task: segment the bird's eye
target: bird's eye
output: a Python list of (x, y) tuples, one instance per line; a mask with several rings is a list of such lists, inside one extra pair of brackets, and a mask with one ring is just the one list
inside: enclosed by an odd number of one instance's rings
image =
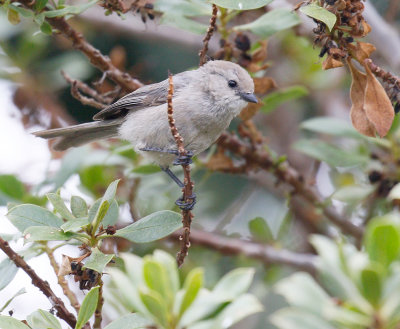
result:
[(237, 82), (233, 80), (229, 80), (228, 83), (229, 87), (233, 88), (237, 86)]

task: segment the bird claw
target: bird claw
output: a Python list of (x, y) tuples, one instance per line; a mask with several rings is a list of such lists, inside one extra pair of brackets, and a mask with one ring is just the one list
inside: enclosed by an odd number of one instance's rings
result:
[(183, 197), (180, 198), (176, 200), (175, 204), (182, 210), (184, 210), (188, 211), (193, 209), (197, 201), (196, 200), (196, 194), (193, 194), (185, 199), (189, 200), (190, 201), (186, 202)]
[(174, 159), (173, 165), (188, 165), (192, 163), (193, 152), (189, 151), (187, 151), (185, 155), (182, 155), (178, 154), (175, 160)]

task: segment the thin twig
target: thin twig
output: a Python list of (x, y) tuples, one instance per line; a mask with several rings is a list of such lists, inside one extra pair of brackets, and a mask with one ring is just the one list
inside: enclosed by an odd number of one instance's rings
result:
[(287, 162), (277, 165), (270, 155), (263, 150), (259, 149), (255, 150), (250, 146), (241, 141), (236, 136), (225, 133), (221, 135), (221, 136), (218, 142), (220, 146), (244, 158), (249, 164), (271, 172), (277, 177), (279, 181), (286, 183), (292, 186), (293, 192), (300, 195), (310, 202), (316, 207), (321, 209), (324, 215), (333, 223), (347, 233), (353, 236), (358, 240), (362, 239), (364, 229), (354, 224), (349, 220), (338, 214), (334, 208), (323, 204), (324, 200), (315, 189), (307, 184), (297, 170), (290, 166)]
[[(104, 95), (102, 95), (85, 83), (79, 80), (74, 79), (72, 78), (66, 73), (62, 70), (61, 69), (61, 73), (64, 78), (67, 82), (71, 84), (71, 89), (75, 88), (79, 96), (85, 97), (78, 92), (81, 91), (95, 100), (97, 104), (100, 104), (103, 108), (111, 103), (114, 99), (113, 97), (107, 97)], [(71, 90), (71, 94), (80, 101), (84, 104), (80, 98), (74, 96), (75, 91)], [(90, 105), (92, 104), (87, 104)]]
[[(191, 241), (193, 245), (198, 245), (216, 250), (226, 255), (243, 255), (247, 257), (259, 260), (267, 265), (276, 264), (289, 266), (312, 274), (313, 276), (316, 272), (316, 264), (317, 256), (306, 254), (297, 253), (282, 249), (277, 249), (268, 245), (246, 241), (235, 238), (229, 238), (218, 234), (192, 229), (191, 234)], [(175, 232), (173, 238), (177, 236)]]
[(47, 246), (45, 250), (49, 258), (51, 266), (52, 266), (57, 277), (58, 283), (61, 287), (65, 296), (69, 299), (71, 306), (75, 309), (78, 314), (80, 309), (80, 304), (75, 294), (70, 290), (67, 282), (64, 277), (65, 276), (59, 275), (58, 276), (59, 270), (59, 266), (56, 261), (54, 255), (53, 250)]
[(365, 62), (376, 76), (380, 78), (385, 82), (392, 84), (400, 88), (400, 78), (387, 71), (386, 71), (377, 65), (370, 59), (366, 59)]
[(4, 251), (7, 256), (15, 263), (15, 265), (25, 271), (31, 279), (33, 285), (40, 289), (43, 293), (49, 300), (53, 307), (57, 312), (57, 316), (65, 321), (69, 325), (74, 328), (76, 324), (76, 319), (74, 315), (70, 313), (61, 299), (54, 294), (47, 281), (42, 280), (30, 266), (26, 263), (24, 259), (20, 256), (11, 248), (7, 242), (0, 238), (0, 249)]
[(99, 292), (98, 303), (95, 312), (95, 318), (93, 326), (93, 329), (99, 329), (101, 328), (102, 316), (102, 311), (104, 303), (103, 290), (103, 282), (101, 277), (100, 276), (99, 283)]
[[(93, 65), (103, 72), (107, 72), (108, 77), (127, 91), (132, 91), (144, 85), (140, 81), (132, 77), (126, 72), (121, 71), (114, 65), (109, 57), (102, 54), (101, 52), (86, 41), (82, 34), (73, 29), (65, 19), (61, 17), (55, 17), (53, 18), (46, 18), (47, 22), (55, 29), (56, 29), (65, 37), (72, 42), (73, 47), (83, 53), (90, 61)], [(35, 1), (25, 0), (20, 0), (19, 2), (31, 10), (35, 10)], [(16, 0), (12, 0), (11, 2), (16, 2)]]
[(212, 16), (210, 20), (210, 23), (208, 28), (207, 33), (203, 40), (203, 47), (200, 52), (199, 55), (200, 59), (199, 63), (199, 67), (206, 63), (206, 56), (208, 49), (208, 43), (212, 36), (216, 26), (216, 22), (218, 10), (218, 8), (214, 3), (212, 6)]
[[(172, 75), (169, 73), (169, 85), (167, 102), (168, 106), (168, 120), (171, 132), (175, 140), (178, 150), (180, 157), (187, 157), (188, 154), (184, 147), (184, 143), (182, 137), (177, 130), (173, 116), (173, 112), (172, 99), (174, 90), (173, 83)], [(181, 242), (181, 249), (177, 255), (177, 260), (178, 266), (182, 265), (186, 256), (187, 256), (190, 245), (190, 235), (191, 223), (194, 216), (191, 211), (186, 209), (182, 209), (182, 214), (183, 232), (179, 239)], [(191, 179), (190, 170), (190, 164), (182, 164), (184, 175), (184, 186), (182, 190), (183, 194), (183, 202), (188, 203), (193, 199), (193, 190), (194, 184)]]

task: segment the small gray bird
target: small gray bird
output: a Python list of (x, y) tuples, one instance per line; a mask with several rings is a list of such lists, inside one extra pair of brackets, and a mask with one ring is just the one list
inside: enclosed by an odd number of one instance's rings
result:
[[(195, 155), (207, 149), (221, 134), (229, 125), (232, 119), (239, 114), (249, 101), (257, 104), (258, 100), (254, 94), (254, 83), (249, 74), (240, 66), (231, 62), (218, 60), (209, 62), (195, 70), (182, 72), (173, 76), (174, 90), (173, 101), (174, 117), (178, 131), (183, 138), (185, 148), (191, 155)], [(131, 142), (136, 152), (141, 153), (148, 157), (172, 177), (168, 167), (173, 163), (177, 153), (176, 143), (171, 133), (167, 117), (167, 97), (169, 84), (168, 79), (158, 83), (144, 86), (125, 96), (96, 114), (93, 118), (95, 122), (86, 123), (69, 127), (36, 132), (33, 134), (46, 139), (58, 138), (53, 147), (56, 150), (64, 150), (71, 147), (79, 146), (98, 139), (116, 137)], [(180, 179), (172, 178), (181, 186)]]

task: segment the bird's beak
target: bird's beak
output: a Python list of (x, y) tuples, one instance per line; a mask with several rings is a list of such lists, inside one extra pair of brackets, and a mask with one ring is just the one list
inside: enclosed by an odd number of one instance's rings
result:
[(240, 93), (240, 97), (246, 101), (249, 102), (254, 103), (258, 103), (258, 100), (256, 96), (252, 93)]

